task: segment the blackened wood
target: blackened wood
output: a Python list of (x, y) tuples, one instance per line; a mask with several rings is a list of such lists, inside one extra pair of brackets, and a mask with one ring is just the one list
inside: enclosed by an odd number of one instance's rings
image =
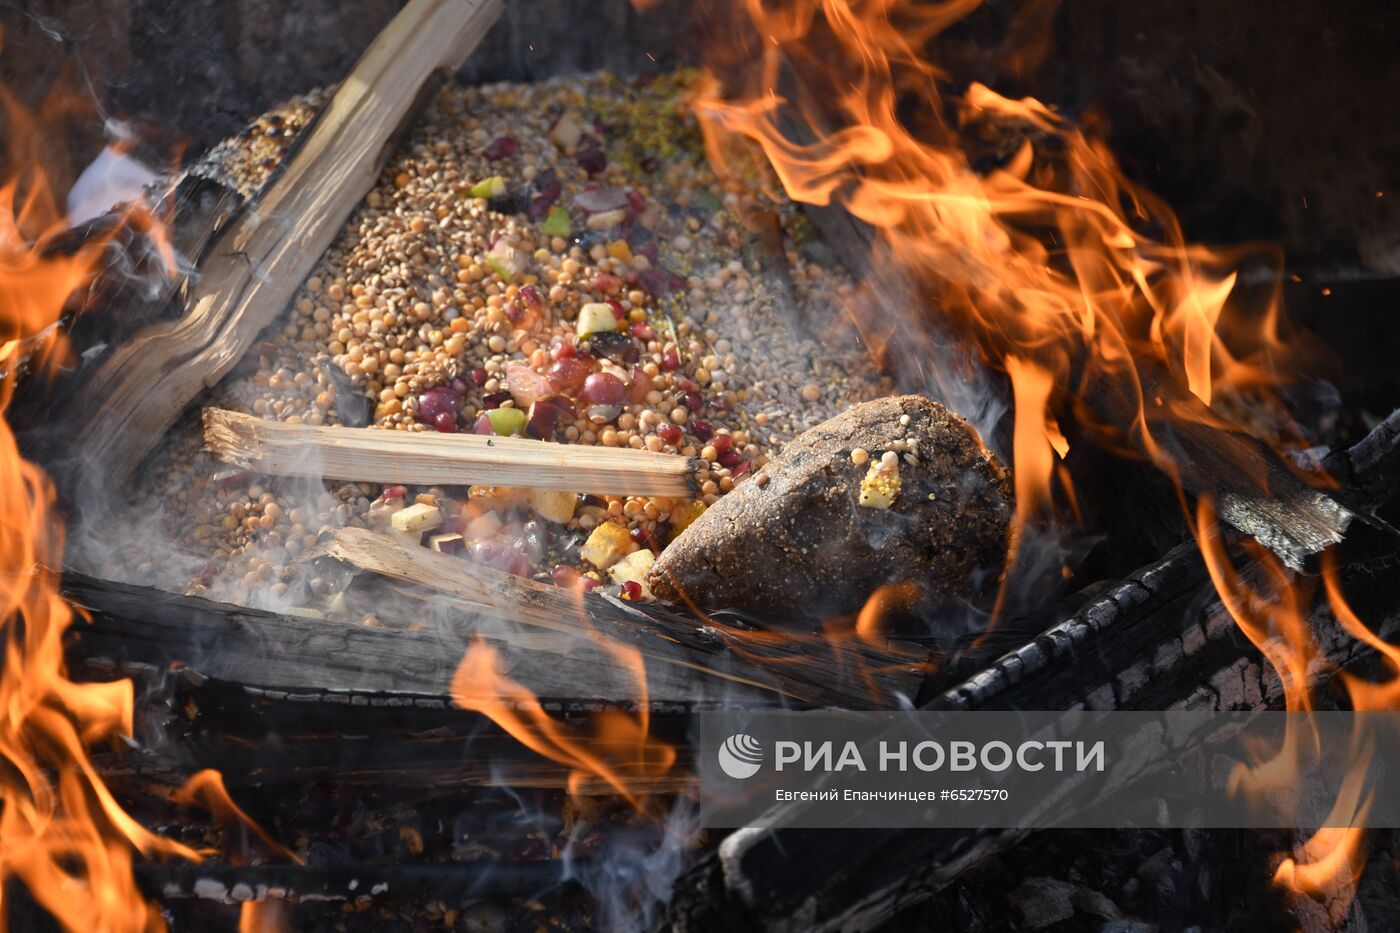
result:
[[(973, 678), (935, 698), (926, 708), (941, 710), (1007, 709), (1248, 710), (1280, 706), (1284, 687), (1274, 671), (1241, 632), (1208, 583), (1201, 557), (1185, 545), (1091, 601), (1071, 616)], [(851, 930), (872, 928), (956, 880), (964, 872), (1025, 839), (1027, 830), (826, 831), (748, 828), (734, 833), (678, 881), (667, 920), (675, 930), (704, 930), (741, 925), (764, 930)], [(1392, 583), (1400, 562), (1392, 541), (1382, 538), (1376, 551), (1354, 556), (1341, 567), (1342, 587), (1354, 607), (1383, 640), (1400, 633), (1400, 594)], [(1353, 464), (1353, 488), (1375, 492), (1354, 497), (1359, 507), (1372, 510), (1400, 498), (1396, 484), (1371, 485), (1368, 476), (1394, 467), (1400, 445), (1396, 438), (1399, 412), (1335, 462)], [(1375, 655), (1342, 630), (1325, 603), (1312, 608), (1307, 619), (1323, 661), (1309, 670), (1310, 686), (1321, 682), (1335, 670)], [(1241, 571), (1244, 581), (1259, 586), (1264, 575), (1258, 565), (1245, 563)], [(786, 806), (768, 813), (764, 824), (782, 826)]]
[[(64, 578), (64, 596), (94, 612), (93, 622), (75, 629), (79, 654), (159, 665), (178, 662), (220, 680), (295, 694), (335, 693), (350, 697), (401, 696), (448, 705), (452, 675), (478, 634), (499, 651), (507, 674), (540, 696), (623, 703), (638, 696), (632, 672), (581, 627), (578, 636), (524, 637), (520, 628), (482, 625), (479, 606), (464, 607), (445, 595), (418, 593), (423, 627), (368, 627), (341, 621), (283, 615), (68, 573)], [(660, 702), (823, 705), (881, 708), (901, 703), (898, 695), (872, 690), (872, 684), (895, 684), (912, 697), (921, 674), (917, 657), (865, 648), (758, 640), (750, 644), (736, 627), (693, 620), (657, 607), (640, 607), (591, 595), (583, 601), (585, 618), (613, 643), (636, 648), (647, 658), (648, 695)]]

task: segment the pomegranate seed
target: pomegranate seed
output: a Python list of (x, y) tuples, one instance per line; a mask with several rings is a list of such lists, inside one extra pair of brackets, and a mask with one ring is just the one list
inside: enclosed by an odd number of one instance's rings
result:
[(630, 601), (634, 601), (641, 598), (642, 594), (642, 589), (640, 584), (635, 581), (627, 581), (622, 584), (621, 593), (621, 597)]
[(488, 378), (487, 371), (480, 367), (471, 369), (469, 376), (472, 383), (479, 387), (484, 385)]
[(465, 396), (468, 390), (467, 382), (464, 382), (460, 377), (452, 379), (450, 386), (454, 392), (462, 396)]
[(483, 397), (483, 404), (486, 409), (494, 409), (498, 408), (507, 401), (512, 400), (512, 396), (510, 392), (506, 391), (500, 391), (488, 394)]
[(627, 318), (627, 314), (620, 302), (614, 299), (609, 299), (607, 302), (613, 313), (615, 318), (620, 322), (625, 322)]
[(596, 406), (620, 406), (626, 399), (626, 387), (620, 379), (609, 373), (594, 373), (585, 380), (579, 397), (588, 404)]
[(689, 423), (691, 433), (695, 435), (700, 441), (708, 441), (714, 436), (714, 430), (711, 424), (702, 419), (692, 419)]
[(519, 147), (518, 141), (514, 138), (509, 136), (502, 136), (492, 141), (483, 151), (483, 156), (489, 160), (496, 160), (508, 157), (516, 153)]
[(542, 305), (542, 300), (537, 289), (532, 285), (525, 285), (519, 291), (519, 296), (526, 306), (536, 307)]
[(725, 433), (716, 433), (709, 442), (713, 445), (718, 453), (723, 453), (730, 450), (733, 442), (732, 435)]
[(630, 530), (629, 536), (632, 541), (638, 544), (643, 544), (649, 539), (649, 532), (643, 527), (639, 526)]
[(666, 443), (674, 446), (678, 446), (683, 438), (683, 431), (679, 426), (669, 423), (664, 423), (658, 426), (657, 431), (658, 436)]
[(698, 390), (697, 384), (687, 377), (679, 377), (676, 381), (677, 388), (686, 393), (695, 392)]
[(732, 478), (737, 479), (747, 473), (751, 469), (753, 465), (752, 461), (744, 460), (732, 469)]
[(637, 323), (632, 325), (630, 329), (632, 336), (642, 340), (648, 341), (654, 338), (655, 334), (655, 330), (651, 325), (644, 323)]
[(687, 392), (684, 397), (684, 403), (687, 409), (693, 412), (699, 412), (704, 406), (704, 402), (702, 398), (698, 393), (692, 392)]
[(629, 190), (627, 193), (627, 200), (629, 205), (637, 214), (641, 214), (645, 210), (647, 202), (645, 196), (635, 190)]
[(680, 361), (677, 347), (672, 346), (665, 349), (662, 355), (661, 368), (665, 371), (669, 372), (674, 371), (680, 367)]
[(445, 433), (455, 433), (457, 430), (457, 423), (455, 413), (441, 412), (433, 418), (433, 425), (438, 432)]
[(525, 309), (520, 303), (514, 302), (510, 302), (505, 307), (503, 312), (508, 321), (512, 324), (518, 324), (523, 318), (525, 314)]
[(738, 453), (731, 449), (719, 453), (717, 459), (721, 466), (732, 469), (740, 463), (741, 459)]
[(403, 485), (392, 485), (385, 488), (381, 497), (383, 499), (404, 498), (407, 493), (407, 488)]
[(608, 273), (600, 273), (595, 278), (593, 282), (593, 286), (595, 290), (606, 293), (610, 293), (615, 291), (621, 286), (621, 281), (618, 277)]
[(551, 347), (551, 355), (554, 360), (570, 359), (575, 357), (577, 352), (575, 346), (571, 343), (564, 340), (560, 340)]

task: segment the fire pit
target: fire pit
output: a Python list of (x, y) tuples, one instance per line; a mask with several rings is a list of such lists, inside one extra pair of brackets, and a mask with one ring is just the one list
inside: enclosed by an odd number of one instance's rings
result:
[[(1180, 190), (1172, 171), (1139, 163), (1175, 103), (1124, 105), (1120, 87), (1068, 85), (1054, 56), (1078, 56), (1102, 5), (816, 4), (606, 4), (586, 17), (564, 4), (445, 0), (338, 5), (306, 0), (283, 12), (243, 3), (215, 42), (182, 14), (133, 1), (118, 18), (16, 16), (6, 27), (10, 106), (0, 314), (4, 624), (0, 869), (13, 928), (316, 930), (675, 929), (1246, 929), (1260, 917), (1309, 929), (1362, 929), (1397, 910), (1385, 878), (1390, 836), (1363, 829), (1371, 788), (1353, 781), (1321, 830), (939, 828), (811, 829), (790, 797), (733, 833), (705, 825), (701, 716), (786, 710), (1393, 711), (1400, 413), (1387, 353), (1317, 307), (1334, 296), (1365, 308), (1390, 274), (1386, 218), (1362, 214), (1344, 245), (1333, 203), (1308, 238), (1292, 209), (1259, 210), (1215, 227), (1194, 200), (1177, 211), (1138, 182)], [(1206, 248), (1222, 229), (1286, 242), (1287, 265), (1266, 248)], [(45, 60), (54, 34), (67, 38), (72, 75)], [(1280, 169), (1250, 194), (1261, 199), (1300, 178)], [(1201, 77), (1232, 108), (1229, 77)], [(161, 83), (188, 72), (201, 97)], [(190, 56), (154, 55), (182, 35)]]

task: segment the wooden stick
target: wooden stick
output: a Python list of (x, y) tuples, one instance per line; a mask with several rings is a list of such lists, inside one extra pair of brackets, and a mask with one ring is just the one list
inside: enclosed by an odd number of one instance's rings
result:
[(278, 475), (321, 477), (364, 482), (455, 486), (481, 484), (589, 493), (647, 496), (693, 497), (698, 494), (695, 478), (696, 464), (691, 458), (639, 450), (556, 444), (525, 438), (292, 425), (220, 409), (204, 410), (204, 434), (207, 447), (222, 459), (257, 472)]
[(322, 553), (352, 565), (433, 592), (435, 599), (470, 613), (578, 636), (591, 633), (600, 644), (633, 647), (646, 657), (693, 670), (711, 678), (722, 678), (748, 689), (765, 690), (775, 676), (784, 695), (796, 702), (854, 708), (888, 708), (917, 692), (926, 658), (923, 654), (878, 648), (861, 642), (833, 644), (821, 638), (746, 636), (743, 632), (712, 621), (682, 616), (659, 606), (612, 601), (593, 593), (581, 597), (564, 589), (484, 567), (364, 529), (338, 528)]
[(458, 68), (502, 12), (502, 0), (411, 0), (361, 57), (254, 210), (247, 211), (222, 233), (186, 296), (184, 317), (148, 328), (117, 350), (91, 381), (84, 396), (98, 402), (77, 431), (78, 445), (112, 483), (124, 481), (195, 396), (228, 373), (263, 329), (285, 310), (292, 296), (375, 181), (394, 141), (437, 74)]

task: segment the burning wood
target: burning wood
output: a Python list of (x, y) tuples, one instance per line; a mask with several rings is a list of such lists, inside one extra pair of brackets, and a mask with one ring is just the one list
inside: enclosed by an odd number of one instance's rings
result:
[(230, 371), (266, 325), (285, 309), (297, 287), (339, 231), (350, 211), (371, 187), (397, 133), (435, 75), (461, 65), (502, 11), (499, 0), (413, 0), (366, 51), (254, 210), (245, 213), (221, 234), (185, 299), (186, 315), (177, 322), (153, 326), (119, 348), (85, 387), (88, 397), (101, 400), (79, 430), (86, 451), (113, 481), (124, 480), (199, 392)]
[(319, 477), (380, 483), (455, 486), (484, 485), (639, 496), (692, 497), (697, 491), (695, 462), (690, 458), (642, 450), (570, 447), (525, 438), (290, 425), (220, 409), (204, 410), (204, 435), (207, 445), (220, 459), (263, 474)]

